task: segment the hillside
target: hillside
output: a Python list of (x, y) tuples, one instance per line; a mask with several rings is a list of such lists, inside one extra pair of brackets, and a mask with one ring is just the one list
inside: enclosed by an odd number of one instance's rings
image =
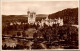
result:
[(63, 18), (64, 25), (65, 24), (78, 24), (78, 8), (68, 8), (66, 9), (65, 9), (61, 11), (59, 11), (55, 13), (50, 14), (49, 17), (50, 19), (59, 18), (57, 17)]
[[(8, 22), (20, 21), (21, 22), (27, 22), (28, 20), (28, 19), (27, 15), (2, 15), (2, 21), (3, 23)], [(45, 14), (37, 14), (36, 17), (36, 21), (40, 21), (42, 19), (46, 18), (48, 16)]]

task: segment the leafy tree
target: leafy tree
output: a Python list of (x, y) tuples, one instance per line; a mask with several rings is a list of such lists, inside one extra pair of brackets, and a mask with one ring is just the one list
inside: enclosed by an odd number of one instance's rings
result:
[(20, 36), (22, 34), (19, 32), (17, 32), (17, 36)]

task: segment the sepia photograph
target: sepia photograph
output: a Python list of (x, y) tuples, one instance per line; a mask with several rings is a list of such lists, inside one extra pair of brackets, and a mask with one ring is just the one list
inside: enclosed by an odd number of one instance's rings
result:
[(2, 45), (2, 50), (32, 50), (39, 49), (37, 50), (42, 49), (54, 49), (52, 50), (57, 49), (79, 49), (79, 22), (78, 15), (79, 5), (78, 7), (79, 1), (23, 1), (25, 0), (19, 1), (7, 1), (5, 0), (1, 2), (2, 4), (1, 8), (3, 9), (1, 9), (2, 13), (1, 11), (2, 21), (2, 43), (1, 47)]

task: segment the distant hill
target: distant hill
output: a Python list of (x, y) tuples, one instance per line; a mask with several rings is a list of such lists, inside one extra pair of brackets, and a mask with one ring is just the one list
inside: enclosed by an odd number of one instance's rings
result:
[[(28, 16), (26, 15), (2, 15), (2, 21), (3, 23), (8, 22), (20, 21), (21, 22), (28, 22)], [(37, 14), (36, 17), (36, 21), (41, 21), (41, 20), (46, 18), (48, 16), (45, 14)]]
[(5, 16), (7, 15), (2, 15), (2, 22), (10, 22), (19, 21), (23, 21), (27, 22), (27, 16), (25, 15), (9, 15)]
[(66, 9), (65, 9), (61, 11), (59, 11), (55, 13), (50, 14), (49, 17), (50, 19), (59, 18), (57, 17), (63, 18), (64, 25), (65, 24), (78, 24), (78, 8), (68, 8)]

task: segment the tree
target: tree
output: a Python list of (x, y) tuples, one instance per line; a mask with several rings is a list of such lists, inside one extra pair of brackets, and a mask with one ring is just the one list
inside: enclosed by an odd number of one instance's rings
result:
[(36, 43), (37, 39), (38, 36), (36, 31), (33, 35), (33, 39), (34, 39)]
[(23, 31), (22, 34), (23, 37), (26, 37), (27, 36), (25, 31)]
[(22, 34), (19, 32), (17, 32), (17, 36), (20, 36)]

